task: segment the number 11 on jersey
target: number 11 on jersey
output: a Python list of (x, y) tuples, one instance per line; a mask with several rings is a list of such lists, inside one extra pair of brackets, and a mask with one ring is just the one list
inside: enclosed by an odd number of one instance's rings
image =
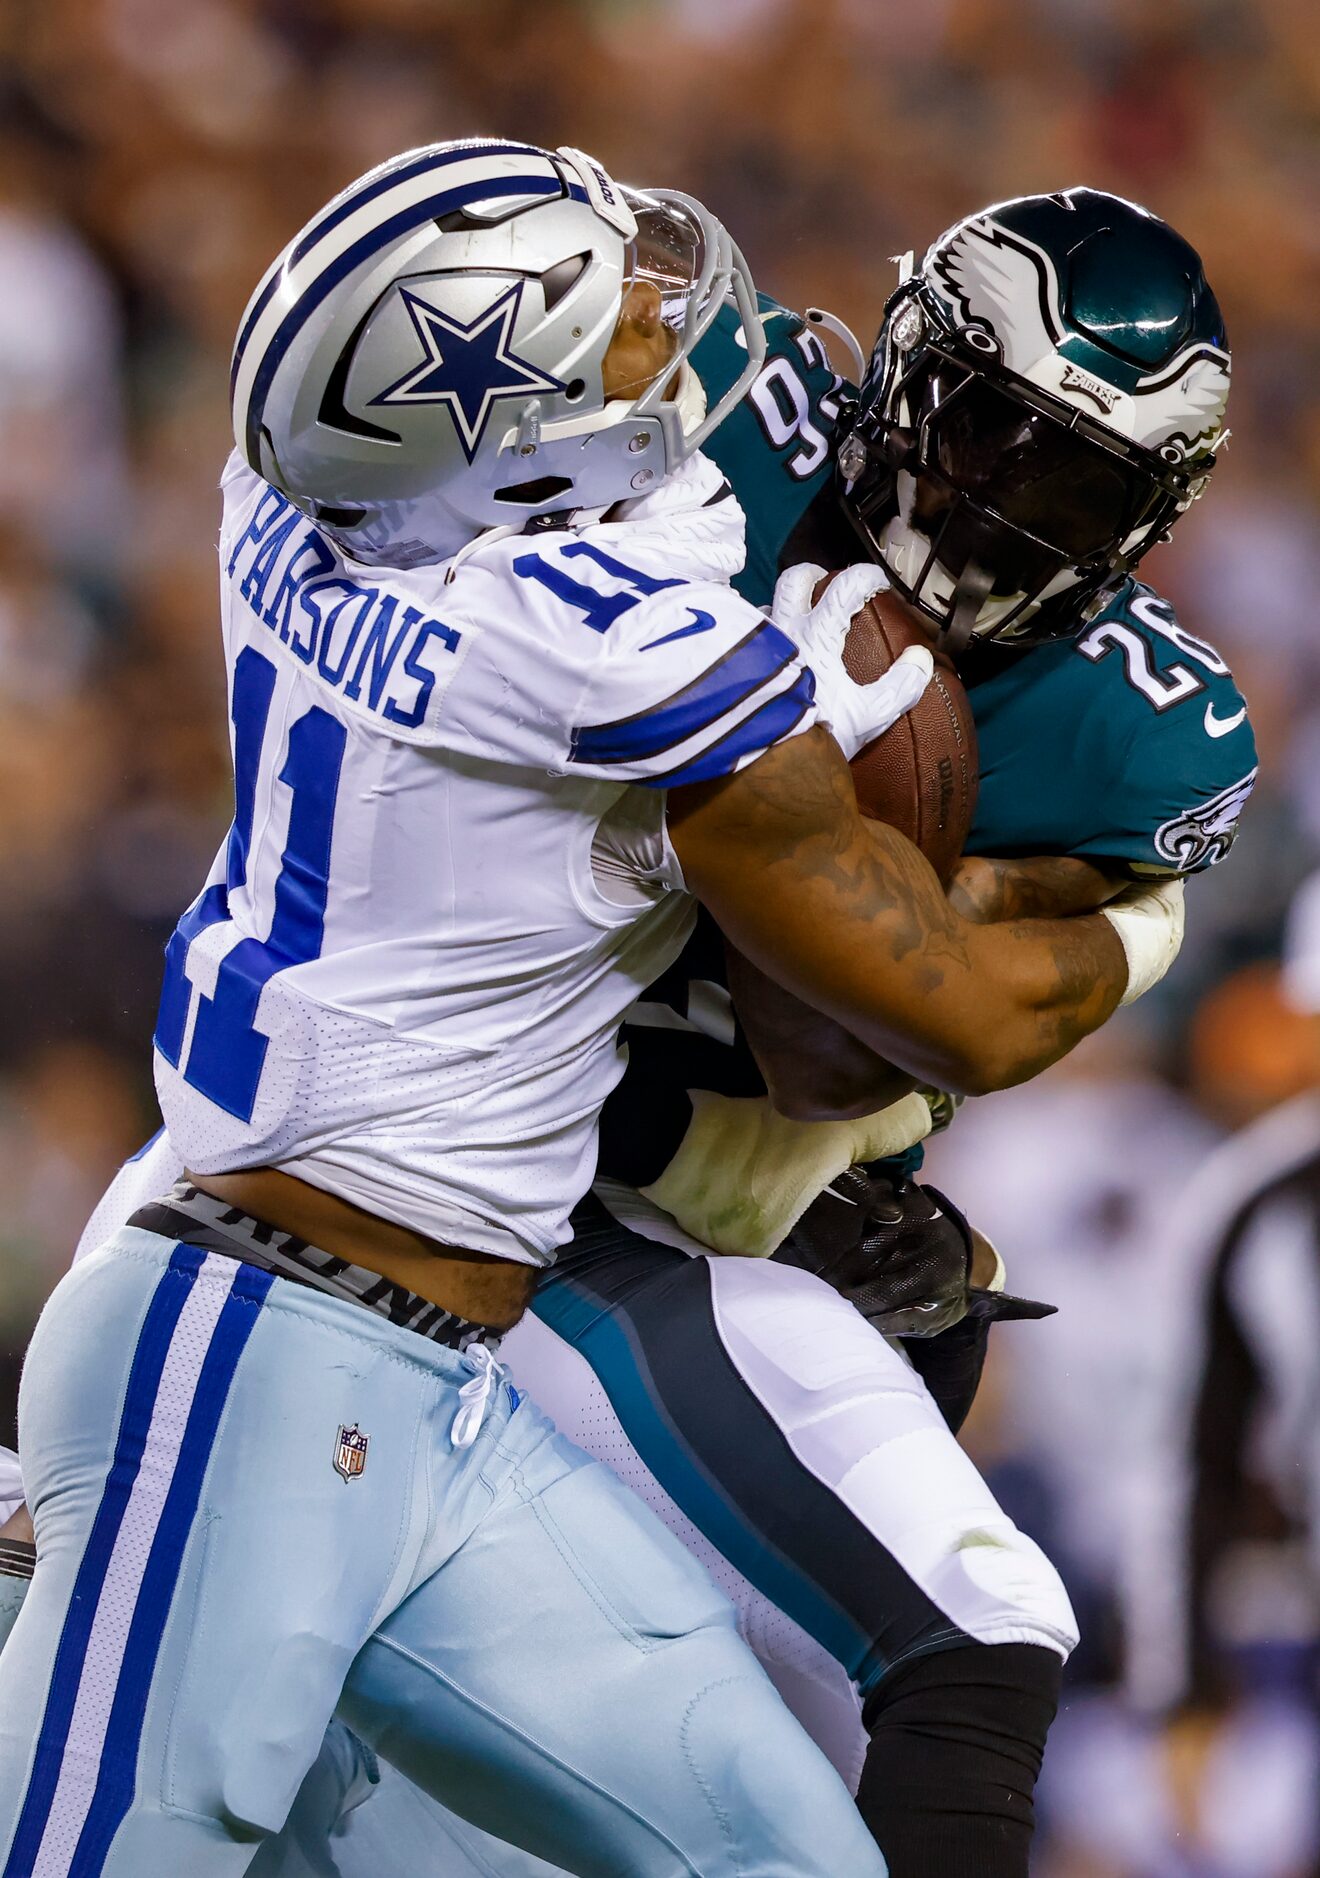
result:
[(185, 974), (188, 951), (200, 932), (229, 918), (229, 894), (247, 883), (255, 803), (277, 673), (273, 662), (253, 648), (245, 648), (235, 661), (231, 712), (234, 731), (235, 813), (227, 848), (225, 884), (209, 887), (181, 921), (166, 950), (166, 968), (155, 1042), (162, 1055), (201, 1093), (241, 1121), (251, 1120), (269, 1041), (254, 1025), (262, 989), (278, 971), (319, 957), (323, 943), (335, 806), (347, 734), (344, 724), (317, 705), (291, 723), (277, 780), (289, 793), (288, 832), (276, 881), (268, 938), (241, 938), (221, 962), (212, 996), (200, 995), (186, 1058), (182, 1061), (193, 987)]

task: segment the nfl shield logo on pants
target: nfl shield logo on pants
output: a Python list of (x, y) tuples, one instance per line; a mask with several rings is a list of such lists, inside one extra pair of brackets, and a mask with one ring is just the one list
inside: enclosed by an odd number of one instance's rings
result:
[(351, 1427), (339, 1426), (334, 1463), (335, 1470), (346, 1482), (364, 1473), (369, 1439), (355, 1424)]

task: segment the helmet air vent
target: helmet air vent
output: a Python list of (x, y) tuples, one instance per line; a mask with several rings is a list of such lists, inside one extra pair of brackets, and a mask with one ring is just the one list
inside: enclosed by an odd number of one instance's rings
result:
[(582, 253), (554, 263), (541, 277), (545, 305), (547, 312), (553, 309), (577, 283), (585, 271), (591, 258), (590, 254)]
[(480, 219), (459, 208), (435, 218), (435, 225), (441, 233), (473, 233), (486, 232), (490, 225), (488, 220)]
[(546, 476), (517, 484), (505, 486), (495, 491), (495, 501), (524, 506), (539, 506), (572, 489), (573, 483), (570, 478), (559, 476)]

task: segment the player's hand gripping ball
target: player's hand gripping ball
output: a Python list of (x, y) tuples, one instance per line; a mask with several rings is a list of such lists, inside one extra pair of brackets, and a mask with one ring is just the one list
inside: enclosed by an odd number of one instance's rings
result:
[(851, 765), (861, 812), (896, 828), (920, 848), (946, 883), (960, 855), (976, 808), (977, 758), (974, 722), (966, 695), (948, 659), (935, 652), (929, 633), (909, 616), (874, 563), (862, 563), (833, 574), (806, 562), (785, 571), (776, 587), (773, 618), (801, 649), (814, 672), (823, 713)]

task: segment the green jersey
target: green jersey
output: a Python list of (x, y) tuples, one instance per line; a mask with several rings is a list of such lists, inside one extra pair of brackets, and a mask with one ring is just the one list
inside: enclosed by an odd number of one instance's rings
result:
[[(1219, 654), (1179, 625), (1169, 605), (1145, 584), (1131, 579), (1079, 636), (1014, 652), (990, 646), (965, 661), (964, 672), (978, 735), (981, 788), (968, 853), (1002, 856), (1069, 853), (1120, 863), (1130, 869), (1193, 872), (1224, 856), (1255, 777), (1256, 749), (1244, 702)], [(734, 585), (755, 604), (768, 606), (781, 568), (810, 558), (835, 567), (863, 557), (834, 501), (831, 437), (847, 387), (831, 369), (820, 338), (795, 315), (761, 297), (770, 354), (747, 395), (704, 447), (726, 476), (747, 515), (748, 561)], [(721, 395), (745, 364), (732, 314), (722, 314), (695, 353), (694, 363), (712, 400)]]
[[(979, 737), (980, 793), (968, 852), (999, 856), (1074, 853), (1141, 870), (1193, 872), (1224, 856), (1255, 775), (1255, 748), (1243, 701), (1218, 653), (1180, 627), (1168, 605), (1147, 586), (1129, 579), (1108, 607), (1079, 636), (1013, 652), (990, 646), (961, 661)], [(746, 515), (748, 553), (736, 586), (755, 605), (768, 606), (780, 570), (806, 560), (837, 569), (863, 556), (834, 496), (831, 441), (848, 388), (831, 369), (820, 340), (797, 316), (763, 298), (769, 355), (750, 391), (704, 446), (726, 476)], [(712, 920), (703, 915), (683, 956), (641, 999), (626, 1027), (630, 1066), (602, 1113), (600, 1171), (639, 1185), (656, 1178), (678, 1146), (692, 1115), (687, 1091), (703, 1087), (734, 1096), (759, 1093), (765, 1087), (733, 1014), (710, 995), (723, 981), (723, 944)], [(696, 350), (693, 360), (712, 402), (734, 382), (745, 363), (733, 316), (722, 314)], [(895, 1172), (911, 1173), (922, 1155), (918, 1149), (890, 1164)]]

